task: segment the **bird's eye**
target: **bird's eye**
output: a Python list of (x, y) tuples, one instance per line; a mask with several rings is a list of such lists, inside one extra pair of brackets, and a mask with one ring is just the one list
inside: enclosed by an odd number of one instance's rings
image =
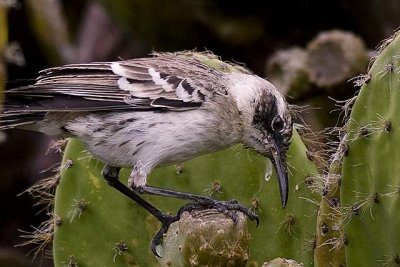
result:
[(282, 119), (278, 116), (274, 118), (272, 122), (271, 126), (274, 131), (281, 131), (283, 128), (284, 124)]

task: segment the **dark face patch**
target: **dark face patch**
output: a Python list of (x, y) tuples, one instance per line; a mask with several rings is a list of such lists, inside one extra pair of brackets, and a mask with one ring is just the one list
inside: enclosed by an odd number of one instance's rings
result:
[[(259, 102), (256, 103), (254, 116), (253, 119), (253, 123), (254, 127), (258, 129), (262, 132), (266, 134), (270, 135), (274, 138), (276, 142), (281, 143), (286, 150), (290, 143), (290, 139), (292, 135), (292, 125), (290, 117), (282, 117), (278, 114), (277, 101), (275, 96), (271, 94), (265, 93), (261, 97)], [(266, 136), (261, 137), (265, 138)]]
[(258, 129), (262, 131), (268, 130), (266, 131), (271, 132), (272, 132), (272, 128), (271, 127), (272, 121), (277, 113), (276, 99), (272, 94), (264, 93), (261, 97), (259, 102), (257, 103), (256, 103), (254, 116), (253, 119), (253, 125)]

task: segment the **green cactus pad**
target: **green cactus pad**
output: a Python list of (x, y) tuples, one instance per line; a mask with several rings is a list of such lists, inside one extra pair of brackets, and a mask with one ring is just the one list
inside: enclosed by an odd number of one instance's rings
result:
[(400, 35), (398, 31), (393, 38), (384, 42), (379, 55), (371, 67), (368, 75), (363, 77), (365, 82), (353, 107), (348, 125), (346, 141), (348, 145), (348, 155), (344, 157), (341, 190), (344, 231), (347, 237), (346, 254), (347, 266), (397, 266), (396, 256), (400, 255), (400, 217), (397, 213), (400, 206), (400, 151), (399, 147), (400, 139), (400, 71)]
[[(189, 192), (213, 195), (216, 199), (228, 200), (233, 198), (256, 211), (260, 219), (259, 228), (254, 222), (248, 221), (249, 232), (251, 236), (249, 262), (261, 264), (266, 259), (281, 257), (292, 258), (308, 266), (312, 266), (313, 257), (312, 246), (307, 246), (313, 238), (315, 229), (318, 195), (313, 194), (306, 184), (306, 178), (315, 175), (317, 171), (315, 165), (307, 159), (306, 149), (296, 132), (288, 154), (290, 190), (289, 202), (285, 210), (281, 208), (278, 185), (274, 176), (266, 183), (264, 176), (268, 160), (239, 146), (223, 151), (203, 156), (176, 166), (160, 168), (153, 171), (148, 182), (152, 185)], [(70, 140), (64, 155), (64, 163), (69, 160), (69, 168), (63, 168), (61, 180), (56, 193), (55, 214), (61, 218), (61, 224), (56, 226), (54, 238), (54, 257), (56, 266), (63, 266), (72, 257), (81, 266), (156, 266), (156, 259), (150, 250), (150, 240), (160, 227), (158, 221), (140, 207), (106, 184), (100, 174), (102, 166), (100, 162), (90, 157), (78, 141)], [(164, 211), (174, 213), (185, 201), (153, 196), (145, 196), (146, 199)], [(126, 183), (130, 170), (122, 170), (121, 180)]]

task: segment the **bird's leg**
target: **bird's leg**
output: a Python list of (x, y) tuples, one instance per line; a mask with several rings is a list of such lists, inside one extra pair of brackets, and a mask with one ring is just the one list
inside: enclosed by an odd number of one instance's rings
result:
[(177, 217), (180, 217), (181, 213), (185, 211), (214, 208), (221, 212), (226, 214), (230, 216), (235, 223), (237, 220), (237, 215), (232, 211), (238, 211), (242, 212), (248, 216), (251, 220), (255, 220), (258, 226), (259, 220), (256, 214), (252, 211), (244, 206), (240, 204), (235, 200), (225, 201), (220, 201), (207, 196), (193, 194), (191, 193), (175, 191), (172, 190), (155, 187), (145, 185), (145, 186), (138, 188), (133, 188), (133, 190), (141, 193), (145, 193), (153, 195), (163, 196), (194, 201), (194, 203), (189, 203), (183, 206), (178, 213)]
[(251, 220), (255, 220), (258, 226), (259, 221), (257, 215), (249, 209), (240, 204), (236, 200), (224, 201), (220, 201), (207, 196), (198, 195), (185, 192), (181, 192), (162, 188), (154, 187), (146, 185), (146, 175), (147, 171), (143, 171), (144, 169), (140, 163), (136, 163), (131, 173), (130, 177), (128, 181), (129, 187), (134, 191), (140, 193), (145, 193), (153, 195), (163, 196), (187, 200), (194, 201), (194, 203), (189, 203), (183, 206), (180, 210), (177, 215), (178, 219), (183, 211), (187, 211), (203, 209), (209, 209), (214, 208), (221, 212), (226, 214), (231, 217), (235, 223), (237, 219), (237, 214), (233, 211), (238, 211), (242, 212), (248, 216)]
[(169, 227), (173, 222), (178, 221), (180, 217), (180, 213), (176, 216), (171, 216), (164, 213), (142, 198), (133, 191), (123, 184), (119, 179), (119, 174), (120, 168), (108, 165), (105, 165), (102, 171), (102, 175), (109, 185), (117, 190), (144, 208), (160, 221), (162, 224), (161, 228), (153, 238), (151, 245), (151, 250), (156, 256), (160, 257), (156, 251), (156, 247), (161, 244), (163, 236), (167, 231)]

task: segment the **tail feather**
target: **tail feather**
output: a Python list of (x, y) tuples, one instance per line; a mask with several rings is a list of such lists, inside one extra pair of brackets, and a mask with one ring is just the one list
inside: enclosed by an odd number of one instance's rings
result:
[(29, 108), (31, 104), (35, 101), (35, 95), (30, 96), (26, 95), (26, 96), (13, 95), (8, 93), (8, 92), (14, 89), (12, 89), (5, 92), (6, 98), (1, 108), (0, 117), (0, 130), (6, 130), (16, 128), (25, 128), (29, 125), (39, 121), (43, 119), (46, 113), (46, 112), (38, 110), (33, 111)]
[[(89, 64), (76, 64), (44, 70), (40, 72), (40, 77), (34, 80), (28, 80), (12, 85), (12, 88), (5, 91), (5, 100), (3, 104), (0, 108), (0, 130), (5, 130), (15, 128), (20, 128), (45, 131), (47, 129), (37, 129), (35, 123), (43, 120), (48, 113), (55, 112), (81, 112), (85, 111), (122, 110), (133, 107), (124, 103), (124, 99), (127, 95), (126, 92), (120, 92), (116, 81), (120, 78), (112, 72), (108, 63), (91, 63)], [(97, 99), (94, 101), (90, 98)]]
[(37, 112), (38, 113), (29, 113), (31, 114), (23, 113), (10, 114), (4, 113), (0, 114), (0, 130), (6, 130), (16, 128), (23, 128), (29, 125), (37, 122), (42, 120), (44, 118), (45, 114), (46, 113), (40, 112), (41, 113)]

